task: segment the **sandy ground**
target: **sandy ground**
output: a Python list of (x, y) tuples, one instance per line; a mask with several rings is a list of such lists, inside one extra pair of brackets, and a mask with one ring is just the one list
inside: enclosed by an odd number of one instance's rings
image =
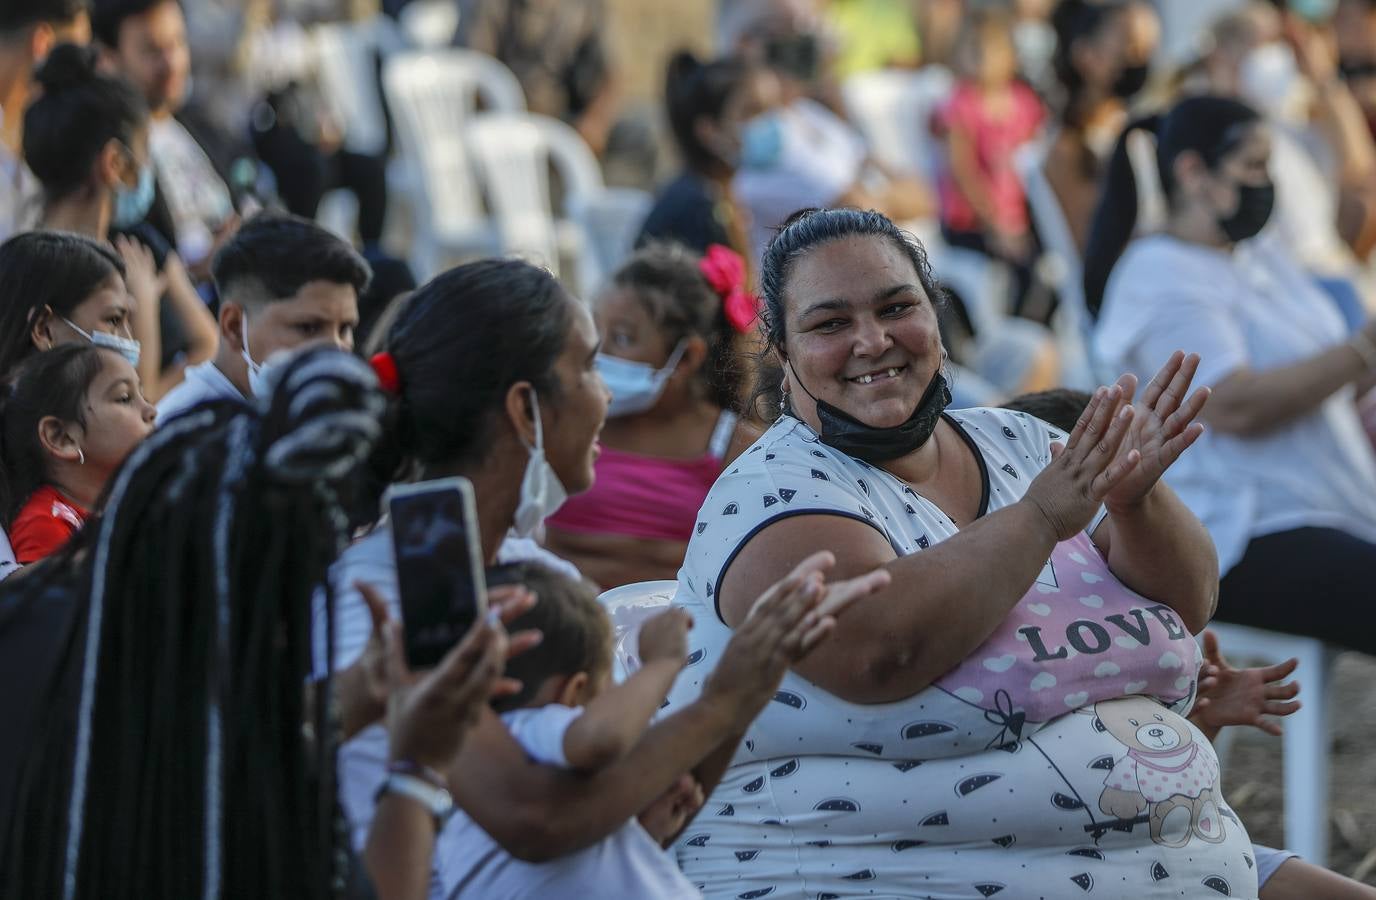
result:
[[(1329, 699), (1333, 744), (1330, 773), (1330, 868), (1376, 887), (1376, 658), (1345, 652), (1335, 662)], [(1284, 820), (1281, 740), (1254, 729), (1238, 729), (1223, 766), (1224, 782), (1228, 798), (1256, 843), (1276, 847), (1284, 847)], [(1312, 703), (1316, 698), (1302, 692), (1301, 699)], [(1304, 672), (1295, 675), (1304, 685)]]

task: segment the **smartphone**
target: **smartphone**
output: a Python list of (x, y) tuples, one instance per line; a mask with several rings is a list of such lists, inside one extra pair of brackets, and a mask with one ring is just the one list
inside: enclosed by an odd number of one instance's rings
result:
[(385, 496), (396, 560), (407, 660), (411, 668), (433, 667), (461, 640), (475, 621), (487, 612), (486, 589), (473, 488), (470, 480), (455, 477), (391, 487)]

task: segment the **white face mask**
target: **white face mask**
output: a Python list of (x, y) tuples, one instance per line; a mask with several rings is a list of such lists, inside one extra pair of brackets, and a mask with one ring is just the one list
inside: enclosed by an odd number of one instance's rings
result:
[(537, 394), (532, 390), (531, 399), (535, 430), (535, 445), (528, 448), (529, 457), (521, 485), (519, 503), (514, 515), (512, 531), (519, 537), (528, 538), (533, 536), (547, 517), (557, 511), (567, 498), (567, 492), (545, 457), (542, 426)]
[(641, 413), (653, 408), (658, 401), (682, 357), (686, 348), (686, 340), (680, 341), (663, 368), (657, 369), (648, 364), (599, 353), (596, 362), (599, 373), (612, 395), (607, 415), (613, 418)]
[(1243, 99), (1271, 119), (1289, 122), (1299, 122), (1306, 119), (1310, 97), (1307, 83), (1301, 74), (1293, 52), (1288, 45), (1281, 43), (1269, 43), (1249, 51), (1242, 62), (1239, 74), (1239, 88)]
[(248, 333), (249, 322), (246, 312), (241, 316), (241, 330), (242, 340), (241, 355), (247, 366), (251, 395), (260, 398), (270, 396), (269, 380), (267, 376), (268, 368), (266, 363), (258, 363), (253, 360), (249, 350)]
[(133, 367), (137, 369), (141, 356), (141, 345), (139, 341), (102, 332), (88, 333), (67, 319), (63, 318), (64, 322), (95, 346), (113, 350), (123, 356)]

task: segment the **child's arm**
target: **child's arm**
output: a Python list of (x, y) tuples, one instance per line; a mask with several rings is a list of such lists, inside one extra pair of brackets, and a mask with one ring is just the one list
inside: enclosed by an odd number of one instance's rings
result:
[(1296, 669), (1299, 661), (1293, 658), (1269, 667), (1259, 668), (1235, 669), (1221, 656), (1216, 636), (1206, 629), (1203, 639), (1206, 662), (1195, 707), (1189, 718), (1212, 742), (1222, 727), (1229, 725), (1251, 725), (1277, 737), (1282, 733), (1279, 725), (1267, 716), (1287, 716), (1300, 708), (1300, 701), (1294, 699), (1299, 692), (1299, 682), (1280, 683)]
[(691, 617), (681, 609), (671, 609), (647, 621), (642, 628), (639, 642), (641, 668), (620, 684), (612, 686), (585, 706), (583, 714), (570, 725), (564, 736), (564, 754), (570, 768), (584, 770), (600, 769), (620, 759), (639, 741), (686, 661), (686, 634), (691, 625)]

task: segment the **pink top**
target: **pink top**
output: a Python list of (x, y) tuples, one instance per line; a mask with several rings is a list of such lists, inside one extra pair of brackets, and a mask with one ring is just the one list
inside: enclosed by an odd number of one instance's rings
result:
[(684, 460), (647, 456), (604, 447), (595, 465), (595, 482), (589, 491), (569, 499), (547, 522), (551, 527), (577, 533), (610, 534), (649, 539), (687, 542), (692, 535), (700, 507), (722, 470), (724, 454), (734, 431), (736, 416), (724, 412), (714, 432), (707, 453), (697, 458)]
[(961, 81), (935, 117), (935, 129), (943, 133), (957, 127), (968, 136), (975, 152), (978, 171), (982, 174), (998, 219), (998, 223), (980, 223), (973, 207), (957, 185), (948, 165), (941, 174), (939, 183), (942, 221), (954, 231), (979, 231), (984, 224), (997, 224), (1007, 232), (1022, 233), (1028, 229), (1028, 218), (1023, 187), (1014, 166), (1014, 152), (1036, 134), (1043, 117), (1042, 104), (1030, 87), (1015, 81), (1008, 87), (1011, 110), (996, 112), (990, 108), (980, 87)]

